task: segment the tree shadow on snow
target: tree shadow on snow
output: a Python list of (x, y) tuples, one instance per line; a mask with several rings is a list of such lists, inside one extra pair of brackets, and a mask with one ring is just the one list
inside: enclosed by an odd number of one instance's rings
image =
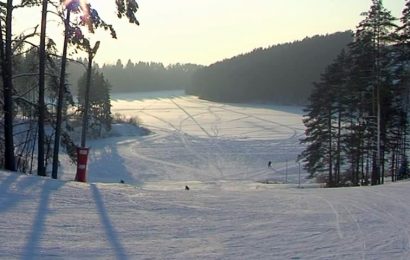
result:
[(94, 183), (90, 185), (92, 192), (96, 205), (101, 223), (104, 227), (107, 238), (111, 245), (115, 253), (117, 259), (126, 259), (128, 258), (124, 248), (122, 245), (120, 240), (118, 236), (118, 233), (112, 223), (106, 209), (100, 192), (98, 188)]
[(20, 175), (12, 173), (0, 182), (0, 212), (4, 212), (8, 210), (10, 208), (16, 205), (17, 202), (23, 198), (18, 197), (17, 198), (18, 194), (14, 194), (10, 189), (10, 188), (12, 184), (17, 182)]
[(126, 137), (121, 137), (119, 138), (114, 138), (110, 139), (109, 138), (110, 142), (104, 142), (100, 144), (95, 143), (94, 147), (90, 149), (90, 156), (92, 156), (92, 161), (91, 159), (88, 166), (89, 178), (90, 182), (118, 183), (122, 180), (129, 184), (138, 184), (138, 180), (135, 179), (132, 173), (125, 166), (126, 164), (125, 159), (120, 154), (117, 146), (121, 143), (130, 139)]
[[(0, 212), (5, 212), (10, 209), (14, 207), (19, 203), (24, 200), (31, 199), (30, 195), (25, 195), (24, 192), (28, 190), (32, 186), (41, 181), (41, 178), (35, 177), (29, 177), (18, 173), (12, 172), (5, 178), (0, 182)], [(12, 188), (13, 184), (15, 186)]]
[[(42, 191), (40, 195), (40, 201), (37, 209), (37, 213), (35, 217), (33, 222), (31, 234), (28, 236), (26, 244), (22, 255), (22, 259), (32, 259), (37, 257), (35, 256), (40, 256), (40, 252), (38, 250), (40, 247), (41, 238), (44, 232), (46, 225), (46, 220), (48, 215), (52, 213), (49, 208), (49, 204), (52, 194), (56, 192), (60, 188), (65, 184), (60, 181), (47, 180), (42, 187), (39, 187)], [(41, 179), (39, 178), (32, 178), (35, 179)]]

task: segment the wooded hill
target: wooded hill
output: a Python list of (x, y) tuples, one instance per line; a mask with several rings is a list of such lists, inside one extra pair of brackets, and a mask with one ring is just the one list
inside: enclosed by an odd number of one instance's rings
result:
[[(110, 91), (114, 93), (123, 92), (153, 91), (164, 90), (187, 89), (191, 84), (192, 74), (202, 66), (191, 64), (172, 64), (165, 67), (162, 63), (150, 62), (143, 62), (133, 63), (130, 59), (124, 66), (121, 60), (118, 60), (116, 64), (105, 64), (101, 67), (95, 63), (94, 67), (98, 69), (110, 83), (112, 87)], [(72, 85), (72, 90), (76, 93), (76, 88), (79, 77), (84, 71), (83, 66), (78, 63), (72, 62), (68, 69), (70, 76), (69, 80)], [(78, 60), (86, 65), (87, 61), (84, 60)]]
[(196, 95), (204, 99), (227, 102), (263, 101), (285, 104), (305, 104), (312, 90), (313, 82), (317, 81), (327, 65), (333, 61), (343, 48), (352, 41), (352, 31), (345, 31), (332, 34), (312, 37), (290, 43), (281, 44), (266, 48), (256, 49), (249, 53), (236, 56), (197, 70), (193, 76), (192, 86), (186, 90), (188, 94)]
[(191, 83), (191, 78), (194, 71), (200, 66), (192, 64), (172, 64), (165, 67), (162, 63), (146, 62), (133, 63), (130, 59), (124, 67), (119, 59), (116, 65), (104, 65), (101, 70), (105, 76), (112, 84), (112, 92), (124, 92), (147, 91), (165, 90), (186, 89)]

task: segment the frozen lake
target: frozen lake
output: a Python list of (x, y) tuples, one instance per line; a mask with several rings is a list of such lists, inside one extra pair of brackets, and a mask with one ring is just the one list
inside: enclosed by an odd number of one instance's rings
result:
[[(152, 135), (141, 137), (129, 132), (120, 137), (108, 138), (102, 142), (88, 141), (91, 148), (89, 167), (89, 180), (97, 182), (116, 182), (121, 179), (129, 183), (144, 183), (148, 181), (191, 181), (252, 180), (256, 181), (270, 179), (280, 182), (297, 183), (299, 170), (296, 160), (303, 147), (298, 143), (304, 132), (301, 107), (277, 106), (262, 104), (227, 104), (211, 102), (184, 95), (182, 91), (172, 91), (170, 92), (117, 94), (112, 97), (112, 113), (120, 113), (131, 117), (136, 116), (141, 120), (143, 126), (153, 131)], [(267, 167), (268, 161), (272, 161), (272, 168)], [(74, 167), (66, 177), (74, 174)]]

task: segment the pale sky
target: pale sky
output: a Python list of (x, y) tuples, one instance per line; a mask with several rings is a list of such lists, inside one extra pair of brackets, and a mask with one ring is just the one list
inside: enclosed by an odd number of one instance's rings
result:
[[(251, 1), (239, 0), (137, 0), (140, 7), (137, 13), (141, 26), (131, 25), (126, 20), (122, 21), (116, 18), (114, 7), (114, 0), (90, 0), (92, 4), (98, 11), (101, 17), (113, 25), (117, 32), (118, 40), (110, 39), (108, 32), (102, 31), (90, 36), (92, 42), (100, 40), (101, 46), (94, 60), (99, 63), (114, 63), (120, 58), (124, 64), (130, 59), (134, 62), (143, 61), (149, 61), (162, 62), (166, 65), (172, 63), (193, 63), (207, 65), (261, 47), (267, 47), (275, 44), (293, 41), (317, 34), (323, 34), (353, 29), (364, 18), (359, 14), (370, 9), (371, 0), (258, 0)], [(384, 0), (384, 5), (394, 16), (399, 17), (404, 6), (405, 0)], [(54, 36), (59, 34), (61, 30), (49, 28), (49, 33)], [(17, 23), (23, 22), (18, 14)], [(30, 22), (35, 22), (34, 14)]]

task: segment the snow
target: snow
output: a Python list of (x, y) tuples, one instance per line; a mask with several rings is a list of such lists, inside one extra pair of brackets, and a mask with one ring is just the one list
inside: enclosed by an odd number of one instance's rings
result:
[[(177, 96), (171, 98), (162, 96), (155, 98), (144, 95), (139, 98), (131, 94), (119, 96), (113, 103), (113, 113), (119, 113), (140, 118), (144, 126), (155, 133), (142, 137), (134, 130), (117, 125), (114, 126), (115, 137), (97, 141), (92, 140), (87, 143), (91, 148), (88, 177), (90, 182), (118, 182), (123, 179), (126, 183), (141, 184), (146, 182), (167, 180), (190, 181), (250, 180), (254, 181), (272, 179), (284, 182), (287, 168), (289, 173), (289, 182), (298, 183), (298, 165), (296, 161), (297, 155), (303, 150), (298, 141), (304, 134), (300, 107), (257, 105), (242, 105), (222, 104), (200, 100), (191, 96), (184, 96), (177, 92)], [(73, 180), (76, 170), (75, 166), (64, 162), (62, 180)], [(267, 169), (268, 160), (273, 162), (271, 169)]]
[[(76, 168), (66, 159), (62, 162), (60, 180), (56, 180), (0, 171), (0, 259), (410, 259), (410, 224), (407, 220), (410, 210), (407, 199), (410, 195), (409, 182), (404, 182), (371, 187), (328, 189), (317, 188), (303, 177), (307, 175), (302, 171), (301, 186), (306, 188), (299, 189), (299, 168), (295, 160), (302, 147), (297, 143), (304, 133), (300, 108), (262, 105), (239, 105), (214, 103), (180, 95), (175, 97), (117, 99), (113, 105), (113, 111), (141, 117), (144, 125), (155, 133), (141, 137), (135, 127), (120, 125), (115, 126), (116, 135), (106, 139), (90, 141), (89, 183), (72, 182)], [(267, 167), (268, 160), (272, 161), (272, 170)], [(267, 180), (279, 184), (262, 184)], [(185, 185), (190, 187), (189, 192), (184, 189)]]

